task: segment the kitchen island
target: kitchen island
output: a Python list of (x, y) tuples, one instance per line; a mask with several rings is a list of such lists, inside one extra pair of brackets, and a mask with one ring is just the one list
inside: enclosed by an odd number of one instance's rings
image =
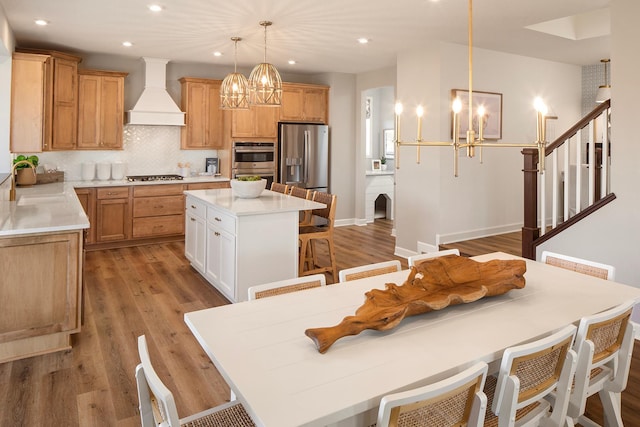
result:
[(236, 197), (231, 189), (186, 191), (185, 244), (185, 255), (197, 270), (231, 302), (247, 301), (248, 288), (254, 285), (298, 277), (298, 231), (299, 211), (324, 208), (323, 204), (266, 190), (258, 198), (244, 199)]
[(4, 308), (0, 313), (0, 363), (46, 353), (68, 349), (71, 345), (71, 335), (80, 331), (81, 323), (83, 230), (89, 227), (89, 222), (75, 193), (73, 186), (67, 183), (55, 183), (17, 189), (17, 201), (9, 201), (8, 197), (0, 199), (0, 297)]

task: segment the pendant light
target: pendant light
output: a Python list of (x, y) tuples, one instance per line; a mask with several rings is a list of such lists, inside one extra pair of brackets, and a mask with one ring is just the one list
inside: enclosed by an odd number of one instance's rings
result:
[(231, 39), (234, 43), (234, 72), (227, 75), (221, 84), (220, 93), (220, 109), (249, 109), (249, 85), (246, 77), (242, 74), (237, 72), (237, 43), (242, 40), (240, 37), (232, 37)]
[(272, 25), (272, 21), (261, 21), (259, 24), (264, 27), (264, 61), (254, 67), (249, 77), (250, 101), (251, 105), (268, 106), (280, 106), (282, 93), (282, 81), (278, 71), (272, 64), (267, 63), (266, 57), (267, 45), (267, 28)]
[(604, 63), (604, 84), (599, 87), (596, 94), (596, 103), (602, 103), (611, 98), (611, 86), (609, 85), (608, 72), (608, 65), (611, 59), (602, 59), (601, 62)]

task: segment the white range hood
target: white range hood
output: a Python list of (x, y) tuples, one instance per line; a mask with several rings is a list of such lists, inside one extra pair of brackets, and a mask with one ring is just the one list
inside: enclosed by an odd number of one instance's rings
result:
[(169, 94), (166, 89), (166, 65), (169, 61), (165, 59), (150, 58), (144, 57), (143, 59), (145, 66), (145, 86), (141, 95), (132, 110), (127, 112), (127, 124), (136, 125), (158, 125), (181, 126), (185, 126), (185, 113), (181, 111)]

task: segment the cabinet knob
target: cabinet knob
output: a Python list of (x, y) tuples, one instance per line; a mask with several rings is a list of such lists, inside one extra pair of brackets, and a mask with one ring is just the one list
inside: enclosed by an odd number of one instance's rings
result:
[(220, 219), (222, 218), (217, 217), (214, 217), (215, 220), (219, 222), (223, 221)]
[(189, 219), (193, 222), (197, 221), (196, 220), (196, 219), (192, 217)]
[(192, 210), (193, 209), (197, 209), (198, 208), (194, 205), (191, 205)]
[(215, 237), (216, 236), (220, 236), (220, 233), (218, 232), (214, 232)]

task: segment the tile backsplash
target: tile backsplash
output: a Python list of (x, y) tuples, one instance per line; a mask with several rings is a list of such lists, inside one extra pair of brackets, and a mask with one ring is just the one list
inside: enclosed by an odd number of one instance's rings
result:
[(46, 165), (65, 171), (65, 181), (81, 180), (81, 163), (86, 162), (105, 162), (109, 163), (118, 162), (125, 163), (125, 175), (170, 174), (178, 173), (178, 163), (190, 163), (192, 173), (197, 173), (205, 171), (205, 157), (217, 157), (217, 150), (180, 150), (180, 127), (174, 126), (155, 126), (125, 125), (123, 137), (123, 150), (104, 150), (47, 152), (37, 153), (40, 159), (40, 165)]

